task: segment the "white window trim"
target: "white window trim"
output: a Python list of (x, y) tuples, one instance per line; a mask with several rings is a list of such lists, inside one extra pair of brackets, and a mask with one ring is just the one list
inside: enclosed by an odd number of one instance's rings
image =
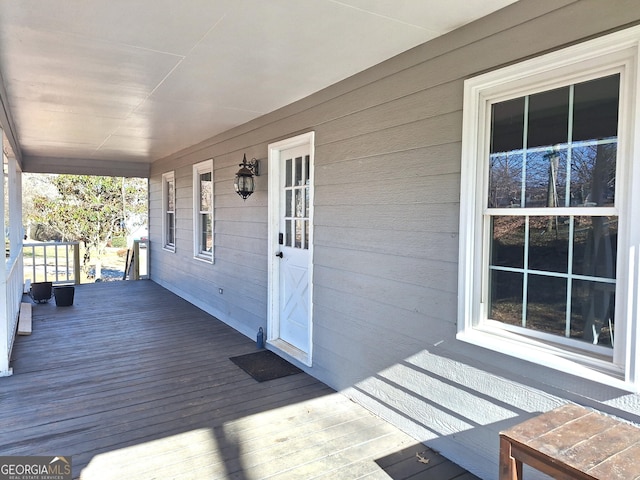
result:
[[(637, 95), (639, 90), (638, 55), (640, 44), (640, 27), (634, 27), (479, 76), (465, 81), (463, 118), (459, 270), (458, 339), (489, 349), (615, 387), (631, 391), (638, 391), (640, 379), (640, 236), (640, 222), (630, 220), (640, 218), (640, 158), (640, 130), (635, 120), (640, 113)], [(489, 232), (484, 228), (483, 216), (488, 180), (487, 166), (491, 104), (551, 89), (562, 84), (577, 83), (616, 72), (621, 73), (617, 186), (615, 214), (619, 216), (616, 301), (616, 342), (612, 361), (517, 334), (483, 321), (487, 316), (486, 294), (488, 253)], [(527, 214), (545, 213), (529, 210)]]
[[(163, 173), (162, 178), (162, 242), (164, 250), (175, 253), (176, 249), (175, 247), (176, 225), (176, 205), (177, 201), (175, 183), (175, 175), (174, 171)], [(173, 182), (173, 186), (174, 190), (173, 195), (174, 201), (173, 222), (174, 240), (173, 244), (168, 242), (167, 233), (167, 213), (169, 213), (167, 206), (169, 182)]]
[(212, 237), (214, 237), (213, 226), (215, 225), (214, 212), (214, 203), (213, 167), (213, 158), (193, 165), (193, 218), (194, 252), (194, 259), (212, 264), (214, 261), (214, 249), (213, 244), (211, 253), (201, 251), (200, 247), (201, 225), (199, 221), (201, 212), (200, 207), (200, 175), (204, 173), (211, 173), (212, 183), (212, 189), (210, 202), (211, 208), (210, 212), (212, 221)]

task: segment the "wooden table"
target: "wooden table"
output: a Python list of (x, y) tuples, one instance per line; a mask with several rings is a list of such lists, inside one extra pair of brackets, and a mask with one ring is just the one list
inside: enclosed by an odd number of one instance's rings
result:
[(593, 480), (630, 480), (640, 478), (640, 428), (573, 404), (569, 404), (528, 420), (500, 433), (500, 480), (523, 480), (522, 465), (525, 463), (540, 471), (560, 480), (578, 479)]

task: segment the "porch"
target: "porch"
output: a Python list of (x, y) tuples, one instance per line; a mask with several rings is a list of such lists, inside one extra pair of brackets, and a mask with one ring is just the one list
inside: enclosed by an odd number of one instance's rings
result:
[(253, 341), (151, 281), (132, 282), (108, 282), (76, 286), (74, 307), (56, 307), (54, 302), (33, 306), (33, 335), (17, 338), (12, 355), (13, 376), (1, 379), (2, 427), (0, 434), (0, 455), (55, 455), (72, 457), (74, 478), (90, 479), (213, 478), (255, 479), (366, 478), (469, 480), (477, 478), (304, 373), (258, 383), (228, 359), (257, 350)]

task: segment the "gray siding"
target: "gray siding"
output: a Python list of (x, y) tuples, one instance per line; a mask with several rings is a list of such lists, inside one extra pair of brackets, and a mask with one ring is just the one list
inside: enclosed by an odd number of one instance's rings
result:
[[(258, 191), (244, 203), (233, 191), (233, 178), (243, 155), (265, 159), (268, 144), (306, 131), (315, 130), (314, 347), (313, 366), (306, 371), (350, 396), (481, 477), (489, 479), (497, 476), (498, 432), (536, 412), (544, 411), (570, 400), (640, 422), (640, 396), (619, 391), (456, 341), (460, 156), (463, 79), (639, 21), (640, 4), (634, 0), (523, 0), (504, 10), (412, 50), (291, 105), (155, 163), (152, 168), (150, 210), (151, 278), (253, 338), (259, 326), (266, 327), (268, 250), (266, 159), (257, 180)], [(191, 165), (214, 157), (215, 197), (215, 263), (211, 265), (193, 259)], [(176, 253), (161, 251), (161, 174), (170, 170), (176, 170), (178, 229)]]

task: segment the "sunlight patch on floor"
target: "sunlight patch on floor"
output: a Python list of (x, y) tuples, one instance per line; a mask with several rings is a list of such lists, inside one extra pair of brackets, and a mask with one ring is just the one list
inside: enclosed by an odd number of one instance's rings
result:
[(223, 460), (220, 454), (218, 447), (210, 429), (202, 428), (130, 446), (96, 455), (82, 472), (81, 479), (86, 480), (100, 480), (130, 478), (175, 478), (188, 471), (198, 470), (202, 478), (213, 478), (216, 474), (215, 465)]

